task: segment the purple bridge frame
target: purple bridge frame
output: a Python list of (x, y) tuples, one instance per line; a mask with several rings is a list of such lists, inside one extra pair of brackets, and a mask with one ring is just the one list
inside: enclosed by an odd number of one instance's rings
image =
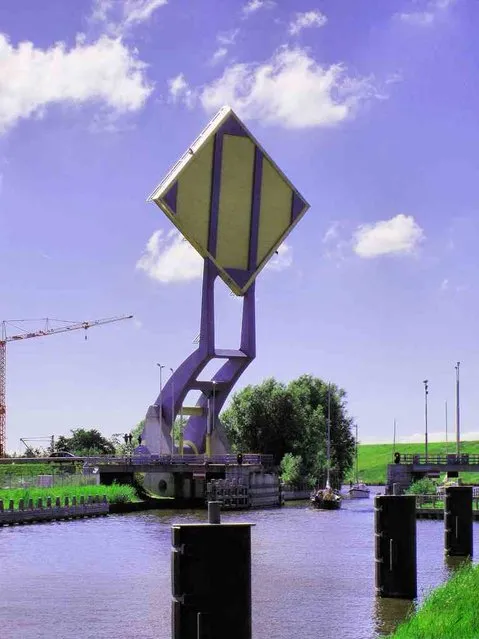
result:
[[(217, 455), (230, 453), (230, 446), (218, 416), (229, 394), (239, 378), (256, 356), (255, 311), (255, 276), (270, 257), (265, 258), (259, 267), (257, 263), (264, 159), (268, 157), (256, 141), (254, 156), (247, 269), (225, 268), (221, 273), (213, 261), (217, 255), (217, 246), (224, 135), (252, 137), (230, 109), (215, 133), (212, 163), (210, 209), (207, 242), (207, 252), (212, 258), (204, 256), (201, 317), (199, 347), (177, 369), (168, 380), (153, 406), (148, 407), (143, 437), (147, 450), (152, 453), (175, 453), (175, 447), (170, 436), (176, 415), (181, 414), (184, 400), (189, 392), (195, 390), (201, 392), (194, 411), (189, 418), (179, 447), (181, 452), (196, 454)], [(238, 291), (242, 291), (243, 302), (241, 335), (239, 349), (215, 349), (214, 285), (218, 275)], [(291, 184), (290, 226), (288, 232), (278, 239), (276, 247), (281, 243), (309, 206)], [(172, 222), (177, 211), (178, 181), (174, 180), (161, 197), (168, 208)], [(224, 363), (210, 381), (205, 381), (198, 379), (206, 365), (214, 359), (224, 359)]]

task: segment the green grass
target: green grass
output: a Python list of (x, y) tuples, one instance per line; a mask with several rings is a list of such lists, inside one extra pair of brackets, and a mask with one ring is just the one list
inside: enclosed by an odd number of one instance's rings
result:
[(8, 489), (4, 490), (0, 490), (0, 499), (2, 499), (4, 504), (4, 508), (8, 508), (10, 499), (14, 501), (14, 507), (18, 508), (19, 499), (23, 499), (26, 506), (29, 499), (33, 499), (35, 507), (39, 498), (43, 500), (44, 506), (48, 497), (51, 497), (53, 502), (57, 497), (60, 497), (63, 505), (65, 497), (75, 497), (101, 496), (106, 495), (109, 503), (125, 503), (139, 500), (133, 487), (129, 485), (120, 485), (114, 484), (110, 486), (99, 485), (93, 486), (75, 486), (47, 488)]
[(393, 635), (390, 635), (391, 639), (477, 639), (479, 635), (479, 566), (466, 565), (460, 569), (447, 583), (432, 592), (427, 598), (416, 614), (401, 624)]
[[(392, 444), (382, 444), (362, 445), (360, 444), (358, 448), (358, 456), (359, 476), (360, 480), (371, 485), (381, 485), (386, 484), (387, 464), (392, 463)], [(396, 450), (402, 454), (413, 454), (415, 453), (424, 454), (424, 444), (397, 444)], [(479, 454), (479, 441), (471, 441), (461, 443), (461, 452), (472, 454)], [(444, 442), (429, 443), (428, 450), (429, 454), (434, 455), (446, 454), (446, 446)], [(463, 473), (461, 476), (463, 480), (472, 483), (479, 483), (479, 473)], [(347, 482), (355, 480), (355, 471), (354, 466), (350, 473), (346, 478)], [(448, 450), (450, 453), (454, 452), (452, 443), (449, 443)]]

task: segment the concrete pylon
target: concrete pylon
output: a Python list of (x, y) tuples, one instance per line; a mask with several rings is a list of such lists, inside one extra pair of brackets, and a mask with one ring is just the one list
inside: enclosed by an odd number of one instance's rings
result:
[(151, 405), (148, 409), (145, 420), (145, 424), (142, 435), (142, 443), (148, 450), (150, 454), (158, 455), (159, 454), (172, 454), (171, 425), (163, 418), (160, 428), (159, 410), (159, 406), (155, 405)]
[(223, 455), (230, 454), (232, 451), (223, 425), (217, 417), (215, 424), (215, 428), (211, 434), (211, 451), (212, 455)]

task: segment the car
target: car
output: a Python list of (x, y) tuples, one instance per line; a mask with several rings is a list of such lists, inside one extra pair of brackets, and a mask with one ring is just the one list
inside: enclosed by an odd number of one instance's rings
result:
[(53, 457), (60, 457), (64, 458), (67, 457), (76, 458), (76, 455), (66, 451), (57, 451), (52, 453), (48, 456)]

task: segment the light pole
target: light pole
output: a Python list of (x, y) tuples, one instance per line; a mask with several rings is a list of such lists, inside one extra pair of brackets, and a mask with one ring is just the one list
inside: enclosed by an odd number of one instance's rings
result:
[(458, 457), (460, 454), (460, 362), (457, 362), (455, 367), (456, 375), (456, 453)]
[(426, 464), (428, 461), (428, 391), (428, 380), (423, 380), (425, 395), (425, 448)]
[(159, 368), (160, 387), (159, 396), (159, 412), (160, 434), (160, 440), (161, 442), (162, 422), (162, 396), (161, 398), (162, 392), (162, 369), (166, 367), (165, 366), (160, 364), (161, 363), (156, 363)]
[[(174, 405), (174, 377), (171, 381), (172, 385), (171, 407), (171, 415), (172, 423), (171, 428), (172, 448), (172, 452), (174, 452), (174, 426), (175, 422)], [(169, 369), (173, 377), (173, 375), (174, 371), (170, 366)]]

